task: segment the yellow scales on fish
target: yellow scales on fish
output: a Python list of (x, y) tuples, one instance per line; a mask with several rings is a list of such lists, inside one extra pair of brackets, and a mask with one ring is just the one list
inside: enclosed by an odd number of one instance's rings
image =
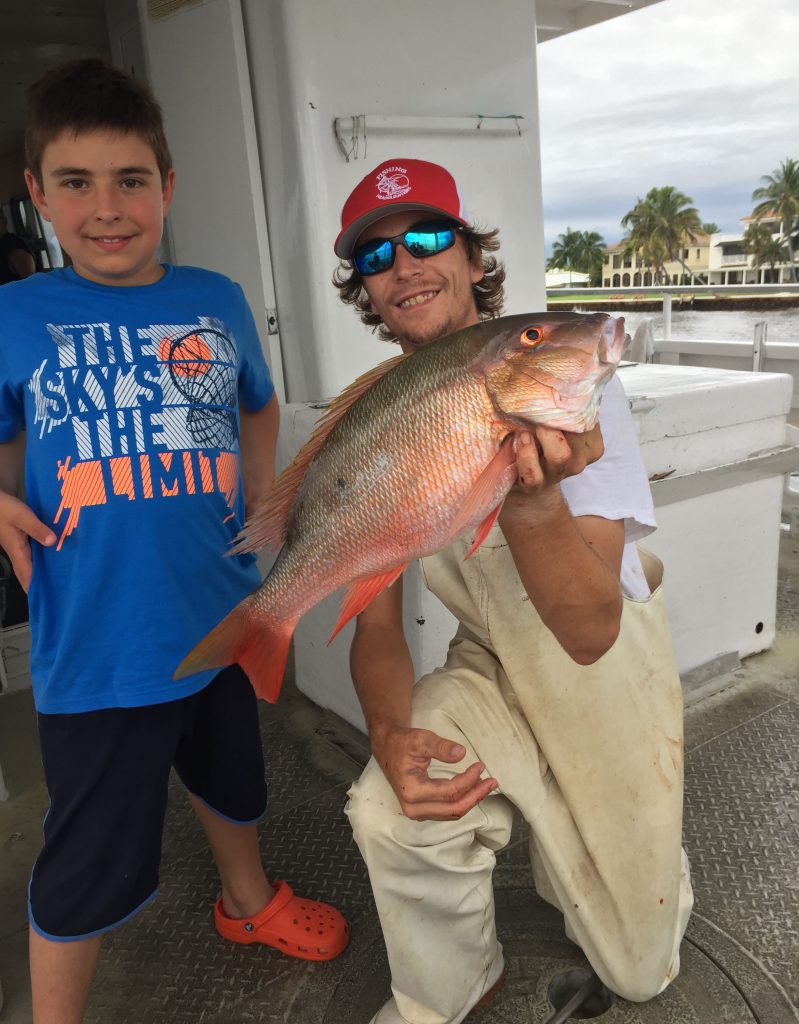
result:
[(574, 433), (591, 429), (597, 421), (601, 391), (620, 360), (625, 342), (623, 319), (604, 314), (554, 313), (512, 315), (485, 321), (387, 361), (356, 380), (327, 409), (307, 443), (276, 480), (271, 495), (242, 531), (232, 553), (271, 548), (280, 552), (264, 583), (240, 604), (188, 654), (175, 673), (176, 679), (203, 669), (239, 662), (259, 696), (274, 703), (279, 693), (291, 638), (300, 617), (335, 589), (348, 587), (333, 635), (400, 576), (410, 561), (442, 549), (463, 533), (476, 531), (470, 555), (486, 537), (516, 476), (512, 434), (538, 423)]

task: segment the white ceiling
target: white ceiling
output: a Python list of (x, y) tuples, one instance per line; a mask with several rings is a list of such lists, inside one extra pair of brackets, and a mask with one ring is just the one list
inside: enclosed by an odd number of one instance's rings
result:
[(536, 0), (537, 41), (542, 42), (639, 9), (662, 1), (660, 0)]
[[(69, 59), (86, 56), (109, 56), (109, 47), (104, 10), (106, 0), (0, 0), (0, 155), (18, 150), (22, 144), (25, 88), (48, 68)], [(537, 0), (537, 38), (542, 42), (648, 5), (661, 0)]]

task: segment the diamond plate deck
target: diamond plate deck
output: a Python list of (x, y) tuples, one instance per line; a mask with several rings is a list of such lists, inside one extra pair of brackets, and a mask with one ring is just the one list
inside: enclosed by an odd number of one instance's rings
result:
[[(264, 948), (235, 946), (216, 937), (211, 913), (219, 882), (202, 833), (177, 780), (171, 783), (159, 898), (127, 925), (107, 936), (86, 1017), (86, 1024), (366, 1024), (389, 994), (388, 965), (366, 873), (342, 811), (349, 782), (359, 774), (359, 749), (350, 732), (289, 688), (277, 707), (261, 709), (271, 806), (261, 832), (264, 860), (272, 877), (286, 877), (296, 889), (339, 905), (352, 924), (352, 945), (330, 964), (307, 964)], [(777, 640), (772, 651), (747, 660), (731, 680), (731, 688), (695, 705), (687, 715), (685, 844), (691, 860), (697, 902), (682, 951), (683, 967), (678, 980), (657, 999), (641, 1006), (618, 1001), (600, 1019), (608, 1024), (798, 1024), (799, 1016), (799, 812), (799, 668), (799, 541), (783, 537)], [(551, 1010), (545, 994), (553, 974), (584, 962), (579, 950), (565, 938), (559, 914), (537, 898), (531, 883), (524, 830), (519, 828), (498, 862), (495, 878), (498, 928), (508, 959), (508, 984), (492, 1004), (469, 1020), (477, 1024), (543, 1024)], [(6, 1000), (0, 1024), (29, 1024), (24, 907), (29, 862), (39, 842), (43, 804), (40, 771), (36, 768), (25, 789), (0, 808), (0, 968)], [(35, 749), (31, 710), (25, 707), (10, 728), (31, 730), (26, 746)]]

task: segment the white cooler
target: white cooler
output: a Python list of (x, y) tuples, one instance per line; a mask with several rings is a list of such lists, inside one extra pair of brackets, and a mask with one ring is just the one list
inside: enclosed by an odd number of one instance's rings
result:
[[(628, 364), (618, 370), (631, 404), (654, 497), (660, 529), (645, 542), (666, 563), (666, 596), (678, 664), (688, 692), (734, 668), (740, 658), (769, 647), (774, 638), (780, 514), (784, 474), (799, 467), (799, 447), (786, 442), (786, 418), (790, 408), (793, 382), (788, 375), (729, 371), (705, 368)], [(295, 635), (295, 669), (298, 688), (313, 700), (363, 730), (364, 722), (349, 674), (348, 657), (353, 625), (346, 626), (329, 647), (327, 642), (338, 616), (340, 592), (320, 603), (301, 620)], [(405, 629), (418, 676), (442, 663), (456, 621), (421, 584), (418, 566), (413, 565), (405, 572)], [(324, 404), (290, 404), (283, 409), (278, 452), (279, 466), (285, 465), (309, 436)]]

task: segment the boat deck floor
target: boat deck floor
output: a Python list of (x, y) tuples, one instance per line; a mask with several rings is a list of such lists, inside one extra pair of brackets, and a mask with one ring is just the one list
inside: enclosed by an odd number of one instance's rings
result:
[[(389, 994), (389, 971), (367, 875), (342, 811), (348, 787), (368, 757), (364, 737), (289, 687), (277, 707), (263, 707), (262, 731), (270, 788), (270, 811), (261, 835), (264, 860), (272, 877), (289, 879), (297, 891), (328, 900), (342, 910), (351, 922), (352, 942), (341, 958), (327, 964), (307, 964), (262, 947), (239, 947), (217, 938), (210, 913), (218, 888), (213, 862), (180, 785), (173, 780), (165, 834), (159, 898), (106, 938), (86, 1017), (89, 1024), (197, 1024), (366, 1024)], [(683, 946), (681, 976), (660, 996), (646, 1005), (617, 1001), (600, 1016), (608, 1024), (781, 1024), (799, 1021), (799, 655), (799, 531), (781, 535), (777, 638), (771, 650), (747, 659), (722, 690), (686, 708), (686, 795), (684, 840), (692, 866), (696, 905)], [(26, 886), (30, 867), (38, 849), (47, 801), (37, 750), (34, 715), (29, 690), (0, 699), (0, 746), (10, 799), (0, 806), (0, 972), (5, 998), (0, 1024), (27, 1024), (31, 1017), (27, 962)], [(499, 934), (508, 962), (507, 985), (490, 1005), (469, 1019), (479, 1024), (543, 1024), (554, 1011), (547, 995), (553, 977), (585, 963), (579, 950), (565, 938), (560, 916), (537, 898), (530, 879), (525, 837), (522, 828), (498, 859), (495, 882)]]

